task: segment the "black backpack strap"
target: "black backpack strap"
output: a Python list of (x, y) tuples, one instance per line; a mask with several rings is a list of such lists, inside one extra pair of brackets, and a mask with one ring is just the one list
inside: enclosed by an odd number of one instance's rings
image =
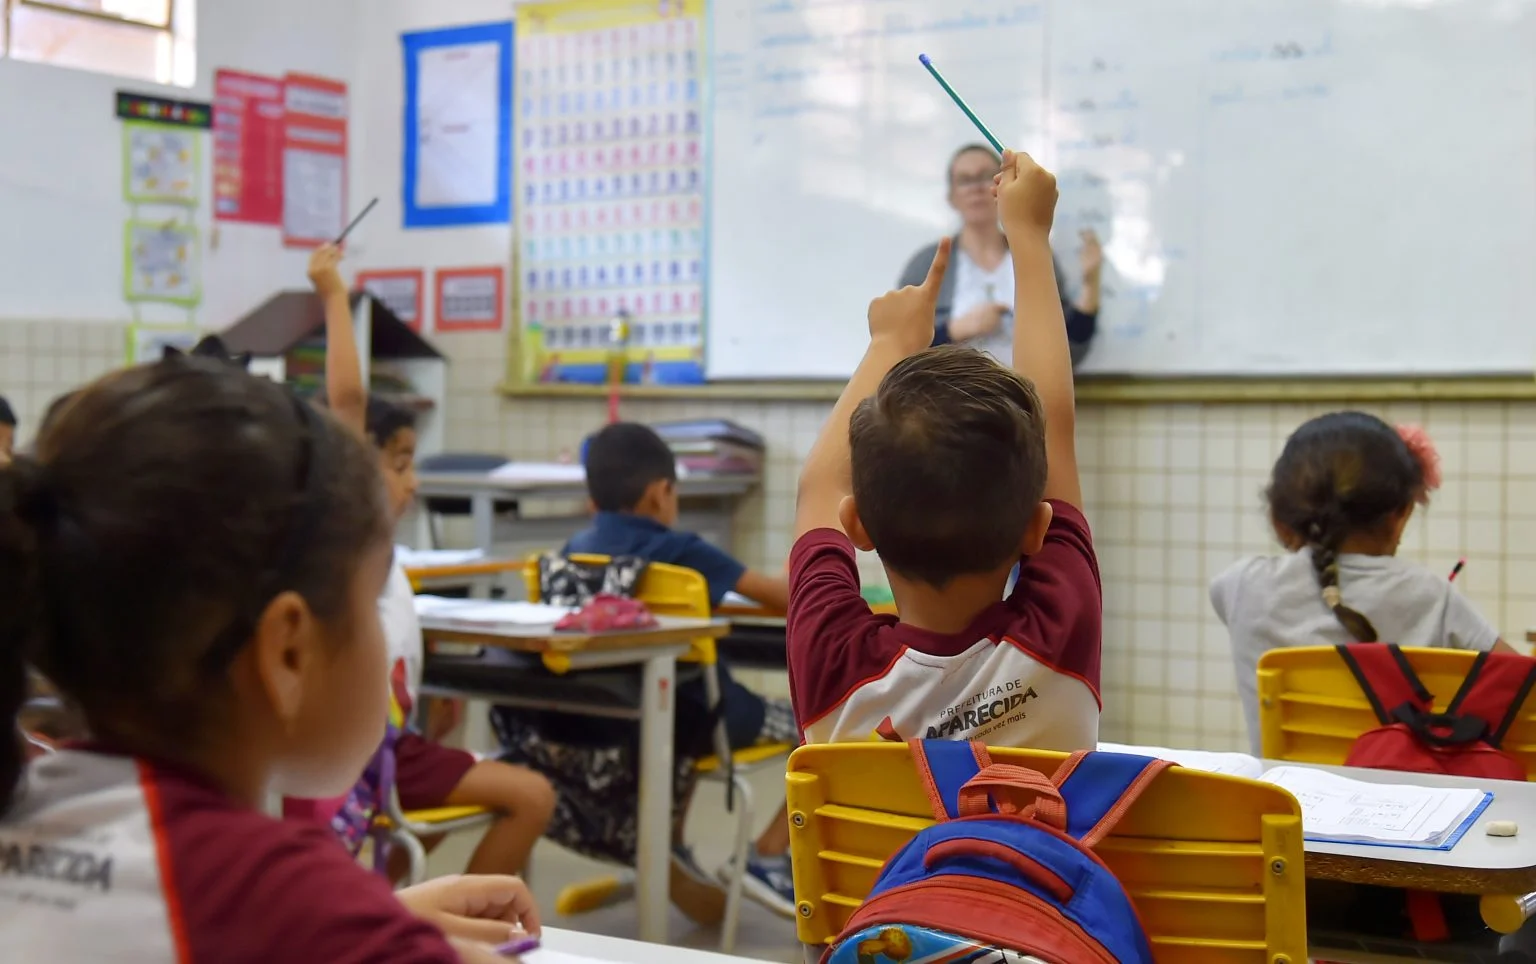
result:
[(1434, 698), (1423, 685), (1399, 647), (1394, 644), (1368, 643), (1354, 643), (1335, 647), (1339, 657), (1352, 674), (1381, 724), (1387, 725), (1397, 721), (1396, 711), (1406, 706), (1428, 714)]
[(1485, 724), (1484, 742), (1496, 748), (1501, 745), (1536, 684), (1536, 660), (1519, 654), (1479, 652), (1449, 708), (1447, 715), (1476, 718)]

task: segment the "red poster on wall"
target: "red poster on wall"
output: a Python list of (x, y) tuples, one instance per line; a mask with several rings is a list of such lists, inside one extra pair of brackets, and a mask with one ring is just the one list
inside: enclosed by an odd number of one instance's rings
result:
[(502, 331), (505, 315), (505, 280), (503, 268), (497, 266), (438, 270), (436, 274), (436, 332), (483, 331)]
[(357, 274), (355, 285), (357, 289), (367, 292), (385, 305), (411, 329), (420, 332), (424, 326), (423, 312), (425, 273), (420, 269), (385, 270), (361, 271)]
[(282, 228), (285, 247), (315, 247), (336, 239), (345, 226), (348, 103), (346, 83), (319, 77), (289, 73), (284, 80), (285, 111), (283, 145), (283, 179)]
[(213, 120), (214, 209), (216, 220), (271, 225), (282, 223), (282, 156), (285, 113), (283, 83), (280, 79), (221, 69), (215, 73)]

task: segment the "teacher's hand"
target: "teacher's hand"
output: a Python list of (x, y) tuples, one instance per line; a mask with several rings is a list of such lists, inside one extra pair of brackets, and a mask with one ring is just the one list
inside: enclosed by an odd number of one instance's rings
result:
[(1096, 284), (1100, 279), (1103, 263), (1103, 251), (1099, 238), (1091, 228), (1085, 228), (1079, 232), (1082, 245), (1079, 252), (1079, 260), (1084, 284)]
[(960, 316), (952, 319), (949, 326), (950, 338), (957, 343), (992, 334), (1000, 329), (1004, 315), (1010, 310), (1004, 303), (988, 302), (980, 305)]

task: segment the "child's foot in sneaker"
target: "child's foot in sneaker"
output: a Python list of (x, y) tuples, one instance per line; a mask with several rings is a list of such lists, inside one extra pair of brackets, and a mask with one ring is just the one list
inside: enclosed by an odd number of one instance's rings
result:
[[(746, 895), (776, 913), (787, 918), (794, 918), (796, 909), (790, 860), (787, 853), (775, 856), (766, 856), (749, 852), (742, 884)], [(721, 875), (727, 879), (737, 873), (734, 860), (722, 868)]]

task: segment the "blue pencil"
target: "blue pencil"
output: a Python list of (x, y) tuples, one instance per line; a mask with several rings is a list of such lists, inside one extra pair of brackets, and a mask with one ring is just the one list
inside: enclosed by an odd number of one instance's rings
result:
[(997, 152), (1002, 153), (1005, 149), (1002, 144), (990, 131), (938, 71), (927, 54), (919, 54), (919, 59), (922, 64), (954, 102), (970, 120)]

